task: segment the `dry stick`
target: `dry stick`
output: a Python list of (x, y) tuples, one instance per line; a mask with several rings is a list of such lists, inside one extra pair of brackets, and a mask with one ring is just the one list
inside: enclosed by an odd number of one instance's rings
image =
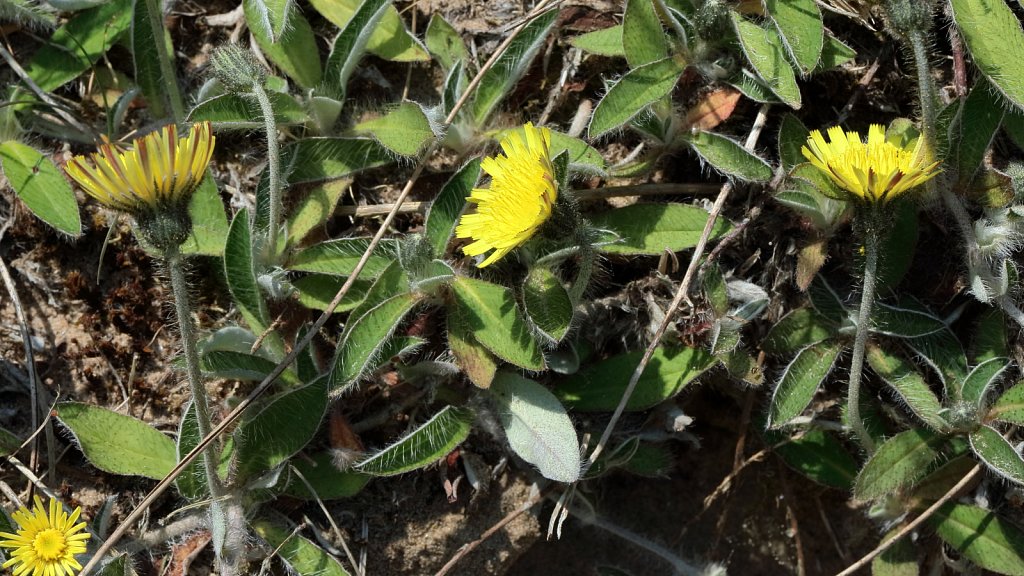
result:
[(887, 540), (856, 562), (841, 572), (836, 576), (849, 576), (867, 565), (876, 557), (887, 550), (929, 518), (942, 506), (954, 497), (973, 480), (980, 474), (982, 465), (978, 464), (944, 495), (915, 519), (901, 529), (891, 538)]
[[(647, 184), (616, 186), (597, 189), (588, 189), (576, 190), (572, 192), (574, 198), (579, 201), (593, 201), (611, 198), (632, 196), (683, 195), (710, 196), (720, 189), (722, 185), (705, 183), (664, 183), (662, 184)], [(335, 214), (351, 216), (358, 218), (386, 215), (396, 208), (394, 203), (386, 204), (351, 206), (341, 206), (336, 209)], [(432, 202), (426, 201), (404, 202), (399, 210), (400, 214), (425, 212)]]
[(89, 134), (93, 131), (81, 123), (74, 116), (69, 113), (33, 80), (4, 46), (0, 42), (0, 55), (12, 69), (38, 98), (48, 105), (67, 123), (84, 134)]
[[(325, 323), (358, 278), (373, 252), (385, 234), (398, 211), (425, 167), (425, 161), (420, 161), (398, 197), (392, 211), (387, 215), (348, 278), (306, 335), (260, 384), (205, 437), (159, 482), (103, 543), (78, 575), (87, 576), (124, 534), (171, 485), (176, 477), (188, 466), (221, 434), (228, 428), (262, 395), (309, 344)], [(539, 4), (499, 47), (474, 78), (445, 121), (446, 125), (450, 124), (480, 81), (483, 74), (494, 65), (497, 59), (515, 38), (524, 26), (553, 3), (549, 0)], [(439, 146), (434, 141), (421, 157), (426, 159)]]
[[(598, 443), (585, 465), (584, 471), (592, 466), (603, 451), (635, 388), (653, 355), (670, 322), (684, 300), (692, 307), (688, 292), (697, 268), (698, 268), (713, 227), (733, 187), (730, 181), (722, 186), (719, 194), (715, 201), (681, 284), (675, 296), (638, 365), (634, 371), (618, 405), (604, 431)], [(746, 150), (752, 150), (767, 121), (768, 104), (764, 104), (759, 110), (745, 144)]]
[(528, 499), (518, 508), (512, 511), (497, 523), (482, 533), (479, 538), (461, 547), (452, 557), (434, 576), (444, 576), (465, 556), (476, 548), (508, 524), (527, 511), (544, 498), (550, 488), (534, 495)]
[[(11, 299), (19, 325), (26, 357), (26, 363), (30, 387), (31, 427), (36, 430), (39, 426), (40, 400), (46, 396), (36, 370), (29, 326), (14, 283), (2, 258), (0, 258), (0, 274)], [(45, 418), (43, 423), (46, 433), (47, 456), (48, 464), (48, 476), (51, 480), (55, 478), (55, 441), (52, 425), (49, 418)], [(33, 471), (38, 470), (38, 447), (37, 436), (33, 433), (32, 446), (30, 457), (30, 466)]]

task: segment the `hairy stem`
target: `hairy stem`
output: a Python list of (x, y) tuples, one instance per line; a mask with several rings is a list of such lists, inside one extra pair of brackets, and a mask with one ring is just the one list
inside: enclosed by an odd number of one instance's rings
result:
[(865, 232), (865, 242), (866, 258), (860, 307), (858, 311), (856, 330), (848, 390), (847, 413), (850, 428), (861, 444), (870, 455), (875, 449), (874, 441), (868, 433), (860, 413), (860, 387), (862, 380), (863, 368), (870, 325), (870, 318), (875, 296), (880, 238), (882, 231), (880, 212), (882, 207), (872, 205), (866, 215), (867, 225)]
[[(192, 322), (184, 258), (176, 247), (164, 254), (170, 276), (187, 375), (200, 436), (205, 437), (210, 434), (212, 427), (208, 395), (201, 375), (195, 328)], [(244, 514), (240, 513), (241, 506), (231, 499), (229, 491), (221, 484), (217, 469), (217, 457), (215, 446), (211, 446), (202, 453), (208, 490), (213, 500), (213, 518), (222, 517), (233, 520), (226, 526), (221, 566), (222, 574), (237, 574), (237, 565), (244, 548)]]
[(164, 29), (162, 4), (160, 0), (145, 0), (151, 28), (153, 32), (155, 47), (157, 52), (161, 74), (163, 78), (175, 123), (182, 122), (185, 116), (183, 102), (177, 82), (177, 78), (166, 47)]
[(275, 115), (269, 98), (263, 86), (257, 82), (252, 83), (252, 92), (259, 104), (264, 121), (266, 135), (269, 178), (269, 216), (267, 250), (268, 261), (276, 258), (276, 248), (282, 209), (280, 167), (280, 158)]

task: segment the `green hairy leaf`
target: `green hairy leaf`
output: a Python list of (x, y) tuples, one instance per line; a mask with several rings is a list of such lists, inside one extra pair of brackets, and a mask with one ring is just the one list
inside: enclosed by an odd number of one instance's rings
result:
[(375, 476), (392, 476), (422, 468), (444, 457), (468, 437), (473, 417), (473, 413), (466, 409), (447, 406), (432, 418), (403, 438), (374, 455), (356, 464), (356, 469), (361, 472)]
[(74, 236), (81, 235), (81, 222), (77, 203), (73, 190), (50, 159), (31, 147), (16, 141), (11, 140), (0, 143), (0, 165), (7, 180), (18, 196), (33, 213), (49, 225), (62, 232)]
[(1024, 108), (1024, 32), (1017, 17), (1003, 0), (951, 0), (950, 5), (954, 21), (958, 26), (975, 64), (994, 86), (1019, 108)]
[(103, 408), (75, 402), (63, 402), (56, 405), (57, 418), (71, 433), (89, 462), (101, 470), (115, 474), (139, 476), (160, 480), (175, 466), (177, 460), (174, 442), (167, 436), (138, 419)]
[(490, 389), (499, 405), (499, 418), (511, 447), (521, 458), (537, 467), (541, 474), (547, 478), (561, 482), (570, 483), (579, 479), (581, 467), (580, 447), (573, 425), (560, 402), (551, 392), (536, 382), (508, 372), (499, 372), (492, 382)]
[(897, 434), (885, 441), (871, 457), (860, 472), (854, 487), (854, 497), (858, 500), (870, 500), (884, 497), (899, 489), (911, 486), (926, 475), (930, 466), (941, 457), (939, 449), (945, 439), (923, 428), (914, 428)]
[(1001, 574), (1019, 576), (1024, 574), (1024, 534), (1019, 527), (988, 510), (977, 507), (950, 502), (939, 509), (929, 520), (939, 537), (964, 556), (982, 568)]
[[(690, 383), (718, 362), (716, 358), (701, 348), (681, 348), (673, 349), (658, 347), (640, 378), (625, 408), (631, 411), (644, 410), (678, 394)], [(585, 411), (610, 411), (616, 408), (628, 383), (640, 360), (643, 352), (631, 352), (608, 358), (588, 366), (557, 384), (554, 393), (564, 403), (574, 410)]]
[[(660, 255), (666, 250), (674, 252), (694, 247), (699, 239), (708, 218), (707, 212), (697, 207), (678, 204), (635, 204), (629, 206), (608, 211), (594, 216), (591, 221), (596, 227), (611, 230), (620, 236), (623, 241), (601, 246), (601, 250), (608, 253), (630, 255)], [(731, 228), (728, 223), (719, 218), (712, 229), (710, 238), (716, 238), (726, 233)]]
[(802, 348), (784, 370), (771, 400), (768, 425), (772, 428), (777, 428), (785, 425), (798, 416), (809, 406), (821, 384), (831, 371), (842, 349), (842, 345), (838, 343), (820, 343)]

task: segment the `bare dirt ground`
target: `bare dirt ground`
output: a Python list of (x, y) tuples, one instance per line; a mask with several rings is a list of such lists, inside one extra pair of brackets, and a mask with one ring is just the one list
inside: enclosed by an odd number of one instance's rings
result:
[[(667, 479), (646, 479), (617, 473), (584, 486), (581, 494), (602, 518), (646, 537), (696, 562), (720, 562), (735, 574), (824, 574), (838, 571), (877, 543), (877, 533), (862, 511), (848, 507), (846, 493), (821, 487), (786, 468), (774, 454), (764, 454), (749, 414), (762, 410), (763, 390), (745, 390), (718, 374), (689, 390), (677, 402), (696, 422), (690, 430), (701, 445), (676, 444), (676, 465)], [(71, 399), (123, 411), (173, 434), (188, 392), (180, 374), (170, 366), (178, 347), (167, 307), (169, 285), (152, 260), (138, 247), (125, 224), (119, 224), (103, 252), (107, 221), (85, 202), (87, 233), (73, 242), (57, 235), (35, 220), (6, 188), (0, 194), (0, 258), (9, 269), (27, 321), (36, 370), (50, 397), (39, 400)], [(357, 498), (332, 504), (331, 511), (368, 557), (369, 573), (394, 576), (433, 574), (465, 544), (476, 539), (529, 498), (533, 473), (513, 463), (500, 469), (479, 493), (464, 486), (456, 503), (448, 503), (439, 469), (373, 481)], [(617, 566), (636, 576), (669, 573), (663, 561), (602, 529), (568, 518), (561, 539), (546, 542), (544, 536), (552, 504), (548, 500), (515, 519), (460, 562), (452, 574), (539, 574), (594, 575), (599, 566)], [(56, 477), (45, 479), (90, 517), (107, 497), (117, 496), (114, 523), (152, 486), (150, 481), (106, 475), (92, 468), (58, 430)], [(33, 432), (24, 343), (12, 298), (0, 290), (0, 426), (24, 437)], [(772, 304), (780, 310), (791, 288), (792, 257), (785, 244), (769, 240), (799, 231), (794, 219), (767, 217), (744, 241), (721, 257), (732, 265), (741, 265), (748, 254), (761, 249), (760, 267), (767, 283), (784, 291)], [(478, 3), (466, 0), (426, 0), (419, 3), (420, 21), (438, 11), (483, 50), (499, 40), (494, 30), (523, 13), (517, 2)], [(224, 321), (227, 304), (211, 262), (198, 261), (193, 271), (201, 327), (211, 330)], [(861, 70), (850, 70), (812, 81), (805, 89), (840, 105), (851, 92)], [(606, 296), (620, 296), (624, 283), (646, 275), (656, 262), (614, 262), (599, 290)], [(220, 42), (231, 31), (198, 26), (197, 37), (180, 42), (188, 70), (201, 64), (211, 42)], [(579, 77), (580, 93), (568, 96), (560, 109), (568, 122), (577, 102), (599, 96), (602, 63), (587, 63)], [(367, 193), (359, 202), (383, 202), (401, 181), (396, 175), (371, 173), (360, 177), (356, 189)], [(479, 455), (484, 471), (499, 463), (504, 449), (483, 431), (473, 433), (463, 450)], [(699, 181), (706, 173), (692, 159), (684, 158), (661, 169), (650, 181)], [(575, 24), (584, 27), (620, 10), (618, 3), (596, 2), (579, 8)], [(368, 63), (400, 87), (406, 79), (406, 67), (372, 60)], [(183, 3), (182, 14), (228, 12), (235, 6), (219, 1), (208, 7)], [(873, 100), (869, 91), (856, 106), (870, 109), (885, 106), (907, 113), (908, 103)], [(324, 528), (322, 513), (314, 506), (284, 510)], [(0, 479), (19, 490), (26, 482), (10, 466), (0, 466)], [(241, 392), (235, 382), (211, 382), (223, 399)], [(867, 52), (859, 61), (881, 55), (890, 71), (898, 69), (898, 54)], [(225, 149), (247, 157), (245, 140), (224, 139)], [(375, 224), (338, 219), (331, 232)], [(159, 574), (159, 557), (138, 567), (141, 574)], [(434, 97), (434, 87), (413, 85), (412, 96)], [(41, 141), (44, 148), (67, 158), (60, 142)], [(173, 496), (165, 496), (154, 515), (174, 509)], [(807, 111), (810, 117), (832, 118), (834, 108)], [(221, 165), (222, 184), (232, 184), (231, 167)], [(735, 116), (740, 127), (753, 110), (742, 107)], [(432, 196), (431, 180), (415, 195), (425, 200)], [(353, 95), (357, 102), (373, 103), (370, 90)], [(611, 160), (623, 150), (612, 145), (603, 150)], [(207, 573), (201, 555), (191, 573)], [(417, 226), (414, 216), (399, 226), (407, 229)], [(747, 206), (740, 201), (732, 210), (739, 215)], [(190, 24), (195, 16), (180, 16)]]

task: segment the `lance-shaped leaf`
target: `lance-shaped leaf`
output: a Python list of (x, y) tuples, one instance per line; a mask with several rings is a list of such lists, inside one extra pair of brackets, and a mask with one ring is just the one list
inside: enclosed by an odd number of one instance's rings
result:
[(5, 456), (13, 454), (19, 449), (22, 443), (20, 438), (7, 430), (3, 428), (0, 428), (0, 456)]
[(898, 306), (878, 302), (872, 314), (873, 325), (871, 329), (875, 333), (902, 338), (915, 338), (936, 333), (947, 329), (946, 325), (942, 320), (927, 312), (917, 309)]
[[(172, 47), (172, 39), (162, 25), (154, 29), (153, 23), (163, 23), (164, 17), (162, 12), (152, 17), (149, 10), (150, 3), (145, 0), (134, 0), (130, 32), (130, 41), (135, 74), (135, 81), (146, 98), (149, 110), (153, 117), (160, 118), (165, 116), (168, 99), (172, 94), (167, 88), (160, 67), (160, 58), (157, 46), (158, 41)], [(174, 49), (166, 51), (173, 57)], [(177, 78), (170, 78), (169, 82), (177, 82)]]
[(848, 491), (852, 486), (857, 473), (858, 465), (856, 460), (843, 445), (830, 434), (820, 429), (812, 429), (788, 440), (779, 431), (765, 431), (765, 440), (773, 445), (773, 449), (788, 465), (817, 483)]
[(660, 20), (655, 8), (655, 3), (651, 0), (627, 0), (623, 16), (622, 33), (622, 46), (627, 62), (632, 69), (669, 56), (669, 45)]
[(962, 186), (970, 183), (982, 163), (984, 156), (1000, 126), (1004, 113), (1003, 105), (987, 82), (982, 81), (977, 83), (960, 107), (959, 112), (950, 129), (950, 145), (952, 149), (950, 155), (955, 167), (958, 181)]
[(950, 502), (938, 509), (928, 521), (935, 529), (940, 538), (964, 556), (982, 568), (1001, 574), (1018, 576), (1024, 574), (1024, 533), (1021, 528), (990, 511), (977, 507)]
[(527, 313), (539, 330), (552, 341), (558, 343), (568, 331), (573, 318), (574, 307), (569, 294), (561, 280), (545, 267), (534, 267), (530, 272), (523, 287), (523, 299)]
[(519, 367), (530, 370), (540, 370), (544, 368), (544, 360), (540, 349), (523, 318), (512, 293), (508, 288), (480, 280), (464, 277), (460, 277), (451, 283), (453, 300), (452, 305), (457, 307), (472, 336), (498, 357)]
[[(371, 478), (368, 474), (350, 471), (340, 471), (334, 463), (332, 455), (328, 452), (320, 452), (308, 458), (295, 458), (291, 464), (291, 477), (285, 491), (287, 495), (305, 500), (319, 499), (324, 500), (334, 500), (352, 497), (359, 493)], [(309, 492), (311, 487), (314, 493)], [(298, 474), (302, 475), (301, 479)]]
[(623, 25), (619, 24), (606, 28), (592, 31), (571, 38), (570, 43), (575, 47), (593, 54), (612, 57), (625, 56), (625, 51), (623, 45)]
[(842, 345), (837, 342), (809, 345), (800, 350), (794, 358), (785, 368), (772, 396), (769, 411), (768, 427), (775, 428), (783, 426), (799, 415), (809, 406), (821, 384), (831, 371), (842, 349)]
[[(247, 381), (261, 381), (276, 368), (277, 363), (264, 357), (244, 352), (216, 350), (203, 354), (201, 358), (201, 366), (204, 371), (212, 373), (215, 377)], [(299, 380), (295, 372), (287, 368), (280, 376), (280, 380), (285, 383), (294, 385), (299, 384)]]
[(871, 346), (868, 351), (867, 359), (870, 366), (890, 387), (921, 421), (938, 431), (945, 431), (950, 427), (941, 414), (943, 408), (939, 400), (913, 365), (902, 358), (888, 354), (881, 347)]
[[(308, 89), (315, 87), (321, 80), (321, 62), (315, 36), (309, 22), (294, 6), (294, 2), (286, 2), (291, 8), (288, 12), (286, 25), (280, 25), (282, 32), (277, 38), (272, 35), (272, 30), (264, 26), (265, 2), (261, 0), (243, 0), (244, 12), (251, 32), (261, 50), (271, 61), (302, 87)], [(274, 17), (279, 23), (283, 18)], [(275, 4), (281, 0), (274, 0)]]
[(498, 58), (492, 67), (485, 72), (478, 86), (471, 107), (472, 116), (477, 126), (483, 126), (503, 98), (507, 96), (526, 71), (554, 23), (558, 14), (558, 10), (549, 10), (536, 17), (522, 28), (516, 37)]
[(981, 363), (989, 359), (997, 357), (1009, 357), (1010, 353), (1007, 336), (1006, 317), (999, 308), (992, 308), (982, 313), (974, 330), (975, 335), (972, 347), (972, 357), (974, 362)]
[[(425, 61), (429, 59), (427, 51), (416, 38), (408, 31), (395, 5), (388, 5), (373, 29), (366, 46), (366, 50), (384, 59), (400, 62)], [(346, 28), (360, 4), (362, 0), (311, 0), (310, 4), (324, 17), (340, 28)], [(434, 17), (439, 13), (434, 12)]]
[(17, 195), (34, 214), (49, 225), (62, 232), (74, 236), (81, 234), (81, 224), (77, 202), (73, 190), (50, 159), (31, 147), (11, 139), (0, 144), (0, 165), (8, 182)]
[(364, 0), (356, 10), (335, 39), (324, 72), (329, 94), (340, 99), (344, 99), (348, 82), (364, 52), (374, 28), (384, 13), (386, 7), (391, 4), (390, 0)]
[(995, 387), (1011, 364), (1009, 358), (996, 357), (982, 362), (971, 371), (964, 380), (961, 389), (961, 395), (963, 400), (981, 407), (988, 392)]
[[(185, 498), (193, 501), (209, 497), (203, 458), (199, 458), (187, 466), (175, 480), (175, 484), (180, 494)], [(199, 433), (199, 429), (193, 402), (189, 402), (186, 406), (179, 426), (176, 446), (177, 460), (179, 461), (193, 449), (197, 446), (202, 437)], [(228, 437), (218, 459), (218, 474), (222, 481), (226, 479), (231, 469), (231, 457), (234, 452), (234, 438)], [(215, 442), (213, 446), (219, 445)]]
[[(190, 122), (210, 121), (217, 132), (224, 130), (242, 130), (249, 131), (265, 127), (261, 108), (256, 100), (232, 93), (214, 96), (199, 103), (188, 113)], [(300, 104), (289, 94), (271, 91), (266, 94), (270, 100), (276, 125), (290, 125), (303, 124), (309, 120), (309, 116)]]
[(259, 411), (246, 417), (233, 434), (236, 447), (236, 472), (241, 479), (253, 479), (276, 467), (303, 448), (312, 438), (319, 426), (327, 407), (327, 378), (320, 378), (304, 386), (290, 389), (269, 400)]
[(77, 12), (51, 35), (46, 44), (36, 51), (25, 67), (26, 74), (44, 91), (52, 91), (77, 77), (96, 63), (130, 28), (132, 12), (131, 7), (132, 0), (111, 0), (98, 6)]
[(310, 190), (306, 194), (291, 211), (288, 218), (287, 233), (288, 233), (287, 246), (291, 247), (300, 243), (305, 237), (318, 228), (323, 226), (332, 215), (339, 200), (352, 183), (352, 179), (341, 179), (325, 183)]
[(425, 42), (427, 50), (438, 60), (444, 70), (449, 71), (457, 64), (468, 58), (468, 52), (459, 33), (440, 13), (435, 11), (432, 14), (425, 33)]
[(338, 560), (311, 541), (300, 535), (293, 533), (292, 529), (286, 528), (267, 520), (258, 520), (251, 525), (256, 533), (265, 540), (270, 547), (289, 569), (293, 573), (299, 576), (349, 576), (349, 572), (344, 569)]
[[(630, 255), (661, 255), (666, 249), (673, 252), (693, 248), (698, 241), (708, 218), (707, 212), (697, 207), (679, 204), (635, 204), (595, 215), (591, 220), (596, 227), (611, 230), (621, 237), (623, 241), (601, 246), (602, 250), (608, 253)], [(711, 239), (719, 237), (730, 230), (729, 224), (719, 218), (711, 230)]]
[(589, 137), (595, 138), (622, 126), (642, 112), (649, 105), (670, 94), (686, 67), (686, 63), (675, 57), (669, 57), (634, 68), (621, 77), (616, 83), (612, 85), (596, 107), (588, 129)]
[(777, 139), (780, 158), (783, 169), (787, 171), (806, 161), (801, 151), (807, 140), (809, 131), (800, 119), (791, 113), (785, 113), (782, 118)]
[(418, 295), (411, 293), (403, 293), (385, 300), (349, 324), (346, 330), (346, 335), (338, 350), (330, 376), (332, 395), (336, 395), (373, 369), (388, 341), (398, 325), (420, 300)]
[[(877, 556), (872, 562), (871, 568), (872, 576), (919, 576), (919, 561), (914, 541), (910, 538), (902, 538)], [(883, 542), (890, 540), (900, 529), (896, 527), (882, 538)]]
[(749, 151), (736, 141), (719, 134), (701, 131), (686, 137), (685, 141), (690, 144), (701, 158), (723, 174), (745, 181), (762, 182), (768, 181), (773, 175), (772, 168), (766, 161)]
[(940, 448), (945, 441), (944, 438), (924, 428), (914, 428), (897, 434), (883, 443), (867, 462), (858, 477), (854, 487), (854, 497), (858, 500), (865, 501), (884, 497), (899, 489), (909, 487), (925, 476), (931, 467), (941, 456)]
[[(257, 334), (262, 334), (270, 327), (270, 321), (267, 307), (256, 280), (252, 250), (252, 236), (248, 211), (244, 209), (237, 213), (230, 226), (224, 250), (224, 263), (225, 277), (233, 300), (252, 331)], [(272, 338), (268, 343), (279, 349), (279, 337), (271, 334)]]
[(480, 159), (473, 159), (454, 174), (442, 188), (431, 204), (425, 219), (424, 233), (433, 248), (435, 257), (440, 257), (444, 255), (449, 241), (468, 197), (480, 176)]
[(821, 54), (824, 41), (824, 29), (821, 12), (814, 0), (765, 0), (765, 9), (778, 29), (787, 51), (804, 74), (810, 73), (818, 64)]
[[(329, 275), (310, 274), (291, 283), (298, 293), (297, 298), (300, 303), (308, 308), (319, 310), (325, 310), (348, 278)], [(359, 305), (374, 282), (361, 277), (355, 281), (334, 311), (339, 313), (351, 310)]]
[[(684, 347), (673, 349), (658, 347), (640, 378), (625, 408), (631, 411), (643, 410), (652, 407), (680, 393), (684, 388), (707, 370), (718, 363), (718, 359), (701, 348)], [(610, 411), (616, 408), (643, 354), (638, 351), (610, 357), (585, 367), (556, 386), (554, 393), (562, 402), (574, 410), (585, 411)]]
[(856, 51), (829, 33), (826, 33), (819, 63), (814, 72), (819, 72), (836, 68), (856, 58)]
[(1019, 108), (1024, 107), (1024, 32), (1017, 17), (1004, 0), (950, 0), (953, 18), (958, 25), (975, 64), (994, 86)]
[(262, 33), (269, 37), (272, 42), (280, 41), (288, 24), (289, 14), (294, 8), (293, 0), (253, 0), (250, 7), (253, 15), (253, 19), (247, 19), (250, 26), (260, 29)]
[(181, 254), (213, 256), (222, 256), (229, 229), (229, 225), (222, 200), (215, 181), (208, 173), (194, 193), (189, 205), (189, 214), (193, 223), (191, 235), (180, 247)]
[(484, 389), (489, 388), (496, 374), (498, 361), (491, 352), (473, 337), (471, 325), (464, 316), (466, 312), (457, 306), (452, 306), (448, 308), (447, 325), (448, 344), (458, 365), (474, 385)]
[(402, 156), (415, 156), (435, 135), (431, 127), (431, 123), (422, 107), (414, 102), (403, 102), (383, 116), (359, 123), (354, 128), (355, 132), (372, 134), (379, 142), (390, 150)]
[(1019, 382), (1001, 395), (997, 401), (993, 404), (987, 417), (993, 420), (1020, 425), (1024, 425), (1024, 382)]
[(923, 336), (907, 339), (906, 342), (927, 364), (933, 368), (948, 390), (952, 390), (952, 386), (959, 386), (969, 372), (966, 355), (961, 344), (948, 327), (943, 330)]
[(290, 185), (331, 180), (345, 177), (366, 169), (380, 166), (393, 161), (393, 154), (375, 140), (371, 138), (324, 137), (326, 138), (303, 138), (282, 148), (282, 165), (288, 168), (287, 178)]
[(467, 409), (447, 406), (432, 418), (403, 438), (374, 455), (358, 463), (355, 467), (358, 471), (375, 476), (391, 476), (415, 470), (429, 465), (446, 456), (468, 436), (474, 414)]
[(824, 341), (837, 335), (837, 326), (812, 308), (800, 308), (789, 313), (778, 321), (769, 331), (761, 343), (761, 347), (767, 354), (786, 354), (793, 353), (808, 346)]
[(767, 28), (748, 20), (734, 12), (730, 13), (743, 50), (749, 61), (768, 88), (785, 103), (798, 110), (802, 105), (801, 94), (796, 81), (796, 76), (786, 57), (782, 39), (774, 28)]
[(167, 436), (138, 419), (111, 411), (102, 407), (73, 402), (62, 402), (57, 405), (57, 418), (72, 434), (75, 441), (91, 464), (102, 471), (124, 475), (140, 476), (161, 480), (177, 463), (174, 442)]
[(535, 465), (544, 477), (561, 482), (570, 483), (579, 479), (581, 467), (579, 442), (572, 424), (562, 405), (550, 391), (536, 382), (508, 372), (499, 372), (494, 379), (490, 389), (499, 406), (499, 418), (512, 450), (530, 464)]
[(1019, 484), (1024, 484), (1024, 460), (1009, 442), (996, 430), (988, 426), (981, 426), (976, 430), (970, 433), (969, 438), (972, 450), (989, 468), (1003, 478)]
[(817, 275), (808, 290), (808, 295), (812, 305), (816, 311), (832, 322), (838, 325), (843, 323), (849, 315), (844, 304), (843, 300), (821, 275)]
[[(287, 262), (286, 267), (291, 270), (310, 272), (339, 276), (349, 276), (369, 246), (369, 238), (343, 238), (323, 242), (309, 247), (297, 253)], [(397, 242), (386, 239), (380, 242), (367, 261), (359, 278), (372, 278), (377, 276), (387, 268), (397, 257)]]

